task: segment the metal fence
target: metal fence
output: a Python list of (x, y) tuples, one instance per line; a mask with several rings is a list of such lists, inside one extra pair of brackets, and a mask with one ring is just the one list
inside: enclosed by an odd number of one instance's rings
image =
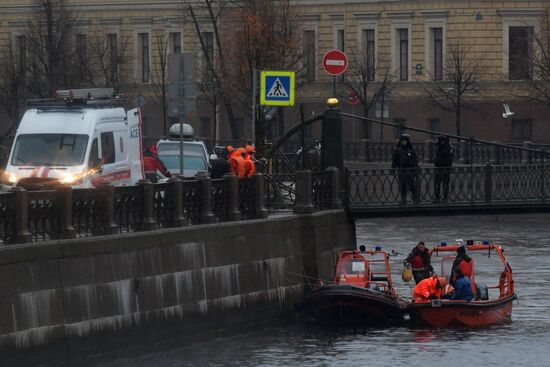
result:
[[(453, 158), (455, 163), (460, 164), (470, 164), (477, 165), (489, 163), (497, 165), (514, 165), (544, 163), (550, 163), (550, 154), (543, 150), (534, 148), (538, 147), (528, 143), (519, 146), (498, 144), (462, 140), (453, 144), (454, 151)], [(391, 143), (386, 143), (366, 142), (365, 151), (365, 160), (369, 162), (391, 162), (395, 144)], [(435, 150), (435, 141), (429, 140), (422, 143), (412, 143), (417, 154), (419, 162), (428, 163), (432, 163)]]
[(347, 205), (351, 211), (365, 211), (404, 206), (409, 207), (496, 206), (507, 204), (545, 204), (550, 198), (550, 165), (543, 164), (525, 165), (510, 165), (496, 166), (488, 164), (483, 166), (469, 166), (446, 168), (425, 168), (394, 170), (388, 169), (356, 170), (348, 170), (346, 179), (347, 185)]
[[(297, 183), (298, 173), (279, 177), (279, 181), (269, 181), (261, 174), (256, 174), (247, 179), (239, 179), (234, 175), (230, 174), (221, 179), (212, 180), (206, 175), (199, 174), (195, 180), (172, 179), (167, 183), (154, 184), (145, 180), (134, 186), (115, 187), (103, 184), (94, 189), (73, 189), (60, 186), (54, 190), (42, 191), (27, 191), (18, 187), (9, 192), (0, 194), (0, 244), (35, 242), (68, 238), (79, 238), (91, 236), (154, 230), (198, 224), (265, 218), (267, 214), (264, 204), (268, 203), (273, 208), (296, 209), (297, 202), (309, 211), (332, 209), (341, 206), (338, 185), (338, 171), (333, 168), (323, 172), (300, 171), (303, 181), (301, 188)], [(287, 187), (283, 190), (276, 182), (286, 182)], [(304, 174), (308, 177), (305, 181)]]
[(152, 184), (146, 180), (135, 186), (113, 187), (109, 185), (101, 185), (95, 189), (71, 189), (66, 187), (45, 191), (28, 191), (18, 188), (12, 192), (0, 194), (0, 244), (47, 241), (53, 239), (85, 237), (89, 236), (131, 232), (183, 226), (187, 225), (247, 219), (265, 218), (266, 214), (263, 208), (264, 180), (262, 174), (246, 180), (239, 180), (235, 175), (229, 175), (213, 182), (207, 175), (186, 181), (174, 180), (168, 183)]

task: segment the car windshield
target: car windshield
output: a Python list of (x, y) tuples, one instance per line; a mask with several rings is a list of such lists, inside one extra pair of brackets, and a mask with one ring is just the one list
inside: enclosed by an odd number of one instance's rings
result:
[[(159, 153), (170, 151), (179, 151), (180, 147), (180, 141), (175, 142), (163, 142), (158, 144), (157, 148)], [(193, 144), (188, 142), (184, 142), (184, 152), (195, 152), (204, 155), (205, 153), (203, 146), (200, 144)]]
[(71, 166), (80, 165), (84, 161), (88, 139), (88, 135), (70, 134), (23, 134), (18, 136), (14, 148), (11, 164), (15, 166), (24, 166), (29, 165), (36, 166), (40, 165), (45, 166)]
[[(201, 156), (190, 156), (184, 155), (183, 159), (184, 169), (188, 170), (205, 171), (209, 171), (204, 160)], [(180, 166), (179, 155), (161, 155), (160, 157), (170, 172), (175, 173), (179, 172)]]

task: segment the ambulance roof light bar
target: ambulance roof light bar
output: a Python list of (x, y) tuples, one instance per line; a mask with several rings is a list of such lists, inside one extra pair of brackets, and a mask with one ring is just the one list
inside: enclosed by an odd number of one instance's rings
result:
[(124, 102), (120, 95), (116, 93), (114, 89), (110, 88), (91, 88), (87, 89), (58, 90), (55, 94), (55, 98), (41, 99), (33, 99), (27, 101), (27, 107), (34, 107), (40, 110), (80, 110), (86, 107), (97, 108), (122, 107)]
[(82, 100), (82, 101), (93, 100), (111, 100), (118, 99), (118, 95), (113, 88), (92, 88), (88, 89), (82, 89), (60, 90), (56, 91), (56, 96), (63, 99), (67, 101)]

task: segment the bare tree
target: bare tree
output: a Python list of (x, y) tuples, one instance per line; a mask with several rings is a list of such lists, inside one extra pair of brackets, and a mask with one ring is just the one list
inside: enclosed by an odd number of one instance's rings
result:
[[(363, 116), (368, 117), (372, 108), (390, 93), (393, 87), (393, 82), (394, 76), (388, 68), (376, 67), (382, 64), (380, 61), (376, 62), (374, 58), (374, 50), (369, 50), (366, 44), (359, 52), (352, 53), (349, 62), (348, 68), (343, 79), (343, 83), (347, 90), (357, 96), (363, 110)], [(367, 121), (365, 128), (366, 133), (370, 128)]]
[(442, 80), (436, 80), (433, 75), (430, 75), (430, 86), (424, 89), (429, 97), (437, 106), (446, 111), (454, 112), (455, 116), (456, 132), (457, 136), (461, 134), (461, 122), (462, 112), (464, 108), (470, 108), (466, 100), (470, 95), (481, 92), (479, 83), (483, 69), (482, 61), (480, 57), (470, 57), (471, 53), (467, 51), (464, 45), (459, 42), (450, 42), (447, 48), (446, 62), (443, 67)]
[(528, 69), (533, 72), (529, 94), (529, 100), (544, 103), (545, 105), (550, 107), (550, 15), (547, 10), (540, 20), (540, 26), (538, 32), (534, 33), (533, 40), (532, 57), (527, 58), (527, 62), (533, 65), (527, 65)]
[[(213, 0), (204, 0), (203, 4), (209, 20), (209, 28), (214, 34), (214, 52), (212, 53), (204, 39), (204, 31), (197, 19), (194, 6), (189, 7), (203, 53), (205, 57), (204, 80), (210, 79), (214, 82), (206, 84), (216, 89), (216, 101), (224, 105), (230, 122), (233, 138), (240, 138), (233, 110), (236, 104), (243, 111), (250, 112), (253, 89), (253, 76), (255, 70), (294, 69), (299, 57), (299, 28), (290, 0), (254, 0), (225, 2), (214, 11)], [(263, 137), (261, 118), (256, 125), (256, 140), (260, 141)]]
[[(224, 41), (229, 47), (228, 56), (231, 72), (228, 82), (232, 90), (241, 91), (236, 96), (242, 110), (251, 112), (251, 103), (253, 92), (255, 70), (295, 70), (301, 59), (299, 26), (295, 9), (290, 0), (249, 0), (235, 2), (233, 21), (227, 25), (234, 30), (232, 34), (224, 33), (225, 37)], [(264, 117), (260, 112), (255, 127), (256, 134), (255, 141), (262, 141), (264, 137)], [(279, 117), (281, 118), (282, 109), (279, 109)]]
[[(11, 136), (17, 127), (20, 119), (24, 100), (27, 95), (27, 87), (26, 66), (24, 54), (20, 54), (20, 52), (16, 51), (10, 38), (7, 46), (3, 50), (0, 60), (0, 104), (5, 110), (10, 122), (9, 126), (0, 138), (0, 143), (4, 143), (7, 137)], [(23, 52), (25, 49), (25, 45), (21, 45)]]
[(216, 83), (212, 74), (208, 72), (207, 68), (199, 67), (198, 70), (198, 86), (200, 93), (201, 97), (208, 102), (212, 109), (212, 123), (213, 127), (212, 132), (212, 144), (215, 145), (218, 133), (217, 130), (218, 120), (218, 110), (219, 106), (223, 99), (223, 95), (220, 90), (216, 87)]
[(231, 90), (227, 89), (227, 84), (228, 69), (226, 64), (225, 49), (222, 44), (221, 37), (220, 22), (221, 16), (226, 8), (225, 2), (220, 3), (216, 2), (220, 6), (214, 7), (215, 0), (205, 0), (195, 7), (205, 7), (197, 10), (205, 13), (208, 20), (208, 29), (212, 31), (214, 43), (211, 48), (206, 41), (204, 35), (204, 31), (193, 6), (190, 4), (188, 9), (196, 31), (203, 57), (204, 66), (203, 70), (213, 82), (211, 87), (216, 89), (216, 94), (221, 96), (221, 102), (223, 103), (229, 122), (233, 139), (239, 139), (239, 130), (234, 112), (233, 101), (234, 96)]
[(88, 56), (91, 73), (91, 81), (92, 85), (102, 87), (111, 87), (118, 91), (122, 90), (132, 84), (130, 74), (125, 68), (131, 61), (129, 55), (129, 49), (130, 41), (126, 38), (117, 33), (113, 33), (100, 29), (96, 29), (91, 32), (89, 37)]
[(33, 95), (41, 97), (51, 96), (57, 88), (68, 86), (72, 81), (70, 80), (71, 74), (66, 71), (71, 69), (74, 31), (75, 22), (77, 18), (76, 14), (68, 8), (65, 0), (35, 0), (33, 16), (29, 23), (25, 34), (28, 44), (28, 55), (27, 59), (29, 76), (29, 87)]

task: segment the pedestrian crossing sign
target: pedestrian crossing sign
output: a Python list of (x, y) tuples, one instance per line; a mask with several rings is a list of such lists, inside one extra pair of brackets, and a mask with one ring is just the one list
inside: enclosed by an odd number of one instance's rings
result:
[(284, 106), (293, 106), (294, 104), (295, 72), (270, 71), (261, 71), (261, 82), (260, 103), (261, 105)]

